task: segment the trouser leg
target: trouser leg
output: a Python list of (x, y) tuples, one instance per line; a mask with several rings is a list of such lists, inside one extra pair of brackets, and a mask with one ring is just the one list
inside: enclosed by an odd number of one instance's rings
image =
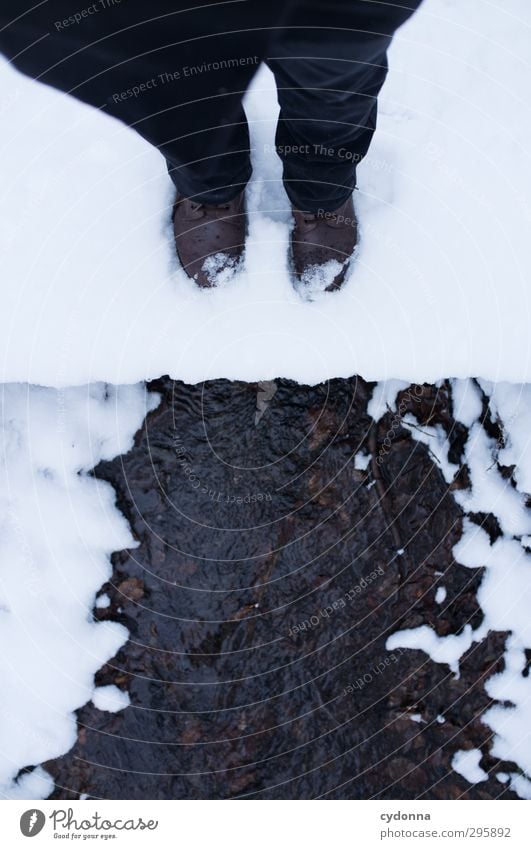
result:
[(305, 0), (288, 5), (288, 25), (276, 47), (268, 51), (271, 34), (279, 32), (286, 0), (205, 3), (200, 0), (100, 0), (73, 13), (71, 0), (54, 0), (31, 7), (23, 0), (4, 0), (0, 14), (0, 48), (24, 73), (71, 94), (128, 124), (160, 150), (181, 193), (214, 203), (229, 200), (238, 193), (250, 176), (249, 140), (241, 98), (260, 61), (268, 52), (278, 83), (282, 111), (276, 140), (281, 150), (307, 149), (308, 153), (283, 153), (285, 186), (294, 204), (305, 209), (338, 207), (355, 185), (355, 165), (366, 151), (375, 126), (376, 98), (386, 73), (386, 50), (397, 26), (410, 15), (420, 0), (406, 0), (408, 7), (370, 0)]
[(54, 0), (31, 7), (23, 0), (4, 0), (0, 14), (0, 48), (23, 73), (71, 94), (128, 124), (157, 148), (167, 160), (171, 175), (182, 194), (217, 204), (232, 199), (248, 181), (251, 172), (247, 124), (241, 104), (242, 96), (266, 51), (269, 33), (282, 16), (284, 3), (279, 0), (268, 0), (265, 10), (262, 0), (205, 4), (197, 0), (99, 0), (79, 12), (71, 0)]
[(267, 61), (275, 76), (281, 109), (275, 142), (284, 166), (283, 176), (287, 193), (295, 208), (307, 211), (335, 210), (345, 202), (356, 185), (356, 166), (367, 153), (376, 125), (377, 97), (387, 73), (387, 51), (395, 30), (420, 6), (420, 0), (406, 0), (402, 2), (372, 2), (368, 0), (352, 0), (348, 3), (331, 1), (326, 8), (317, 0), (297, 4), (287, 22), (286, 28), (275, 42)]

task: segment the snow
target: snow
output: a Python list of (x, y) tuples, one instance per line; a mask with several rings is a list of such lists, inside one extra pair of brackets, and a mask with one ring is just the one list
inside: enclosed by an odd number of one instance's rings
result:
[(463, 521), (463, 534), (459, 542), (454, 546), (453, 553), (455, 558), (460, 564), (472, 569), (481, 568), (490, 556), (490, 541), (488, 535), (484, 529), (466, 519)]
[(407, 389), (409, 385), (409, 381), (391, 379), (377, 383), (367, 408), (369, 414), (376, 422), (389, 410), (396, 411), (396, 397), (399, 392)]
[(94, 675), (126, 641), (129, 632), (117, 622), (95, 622), (92, 612), (97, 591), (111, 577), (111, 552), (136, 545), (126, 521), (116, 507), (113, 487), (87, 474), (99, 462), (127, 451), (148, 410), (158, 403), (155, 395), (148, 396), (143, 386), (110, 387), (100, 384), (63, 390), (17, 385), (1, 386), (0, 479), (0, 643), (10, 649), (0, 654), (0, 679), (2, 683), (2, 703), (0, 707), (0, 798), (38, 798), (50, 794), (50, 780), (41, 769), (23, 775), (18, 783), (13, 783), (19, 769), (65, 754), (77, 737), (74, 711), (93, 698)]
[(99, 609), (107, 608), (110, 604), (110, 597), (106, 593), (99, 595), (95, 602), (95, 607)]
[(512, 631), (514, 637), (518, 639), (518, 645), (531, 647), (531, 617), (528, 613), (531, 609), (531, 555), (526, 552), (516, 540), (501, 538), (494, 543), (483, 565), (487, 568), (478, 593), (478, 598), (492, 630)]
[(420, 442), (428, 446), (430, 452), (435, 461), (439, 466), (447, 483), (452, 483), (458, 470), (458, 465), (451, 463), (447, 460), (449, 446), (447, 435), (441, 425), (431, 426), (423, 425), (422, 427), (418, 426), (415, 417), (408, 413), (402, 417), (402, 423), (404, 427), (412, 433), (416, 441)]
[(354, 458), (354, 466), (356, 470), (363, 471), (367, 469), (370, 463), (371, 459), (371, 455), (361, 452), (357, 452)]
[[(321, 295), (325, 295), (327, 289), (333, 282), (335, 277), (339, 275), (344, 265), (336, 260), (331, 260), (326, 263), (319, 265), (312, 265), (306, 269), (300, 281), (294, 281), (296, 291), (305, 299), (312, 301)], [(354, 258), (350, 261), (355, 262)]]
[(459, 773), (470, 783), (475, 784), (488, 779), (488, 774), (479, 766), (482, 755), (481, 750), (477, 749), (470, 749), (457, 751), (452, 760), (452, 766), (455, 771)]
[[(502, 533), (493, 543), (485, 530), (466, 517), (463, 522), (463, 533), (453, 552), (456, 561), (465, 567), (485, 570), (477, 595), (484, 619), (475, 632), (467, 622), (460, 633), (439, 637), (428, 624), (396, 632), (389, 637), (386, 644), (389, 649), (400, 647), (422, 650), (435, 662), (447, 664), (458, 676), (460, 659), (473, 643), (482, 640), (490, 630), (507, 634), (503, 671), (488, 678), (485, 687), (487, 693), (495, 702), (481, 718), (494, 732), (491, 752), (494, 757), (515, 762), (523, 772), (510, 774), (510, 788), (523, 798), (531, 798), (531, 679), (526, 672), (526, 650), (531, 651), (531, 554), (528, 549), (531, 532), (531, 511), (528, 506), (531, 478), (531, 452), (529, 448), (531, 401), (528, 385), (496, 384), (481, 380), (481, 388), (486, 397), (491, 417), (501, 428), (504, 440), (495, 440), (487, 434), (482, 421), (483, 407), (478, 386), (470, 380), (453, 380), (452, 385), (453, 409), (468, 430), (463, 459), (467, 466), (470, 478), (470, 488), (452, 490), (453, 497), (467, 514), (493, 513)], [(439, 425), (432, 427), (419, 424), (413, 415), (408, 413), (399, 417), (414, 439), (427, 445), (449, 485), (458, 467), (449, 463), (447, 455), (449, 446), (444, 429)], [(476, 755), (462, 752), (455, 756), (454, 767), (473, 783), (477, 782)], [(404, 389), (393, 382), (392, 387), (378, 384), (374, 391), (375, 406), (384, 411), (381, 399), (386, 398), (385, 408), (397, 409), (392, 393)], [(499, 466), (514, 466), (514, 483), (502, 474)], [(439, 604), (446, 598), (438, 587), (434, 601)]]
[(531, 385), (508, 384), (504, 382), (495, 384), (483, 381), (482, 386), (489, 397), (489, 404), (494, 414), (502, 423), (504, 446), (499, 448), (497, 461), (502, 465), (507, 466), (516, 465), (515, 476), (517, 487), (522, 493), (531, 493)]
[(102, 711), (117, 712), (127, 707), (130, 703), (129, 694), (114, 685), (95, 687), (92, 697), (92, 701), (96, 708)]
[(435, 602), (440, 605), (441, 604), (445, 601), (447, 595), (447, 591), (445, 587), (441, 586), (437, 588), (435, 596)]
[(526, 506), (526, 496), (513, 488), (510, 481), (502, 476), (496, 465), (496, 442), (486, 432), (480, 423), (476, 422), (471, 428), (465, 449), (465, 458), (472, 480), (472, 491), (462, 490), (454, 493), (454, 497), (466, 512), (482, 512), (495, 514), (503, 532), (509, 535), (525, 535), (531, 533), (531, 512)]
[[(493, 698), (511, 702), (512, 706), (508, 707), (496, 704), (489, 708), (484, 716), (484, 721), (496, 733), (492, 750), (493, 756), (516, 762), (527, 774), (531, 776), (531, 731), (529, 719), (531, 711), (531, 679), (522, 675), (526, 665), (526, 660), (520, 639), (513, 635), (509, 640), (505, 657), (506, 667), (504, 671), (491, 677), (487, 682), (486, 691)], [(531, 645), (528, 639), (525, 645)]]
[(523, 799), (531, 799), (531, 781), (521, 774), (515, 773), (511, 773), (511, 782), (510, 787), (515, 792)]
[(202, 269), (205, 273), (210, 284), (222, 286), (231, 280), (240, 266), (241, 262), (229, 256), (221, 251), (206, 258), (202, 265)]
[(476, 383), (472, 379), (452, 380), (453, 413), (455, 420), (469, 427), (480, 418), (482, 411), (482, 402), (480, 390)]
[(161, 156), (137, 135), (106, 115), (19, 75), (5, 63), (0, 64), (0, 109), (3, 119), (0, 214), (5, 222), (1, 237), (3, 331), (0, 335), (0, 379), (59, 387), (103, 380), (122, 385), (165, 374), (190, 382), (219, 377), (258, 381), (283, 376), (309, 384), (340, 376), (432, 382), (440, 378), (479, 376), (492, 381), (531, 381), (529, 269), (531, 265), (531, 169), (527, 152), (531, 120), (527, 81), (531, 6), (526, 0), (499, 2), (428, 0), (398, 34), (390, 55), (391, 71), (381, 96), (378, 130), (367, 159), (360, 166), (356, 201), (362, 238), (342, 291), (308, 301), (294, 290), (288, 270), (289, 212), (273, 138), (277, 107), (271, 74), (261, 67), (246, 105), (251, 121), (255, 173), (248, 191), (250, 223), (244, 270), (215, 291), (197, 291), (174, 258), (170, 220), (173, 190)]
[(468, 623), (461, 634), (457, 635), (452, 634), (441, 638), (428, 625), (422, 625), (412, 629), (405, 629), (394, 633), (386, 640), (386, 649), (391, 650), (398, 648), (405, 648), (422, 650), (428, 654), (434, 662), (447, 664), (458, 678), (459, 672), (459, 659), (471, 646), (475, 636), (471, 627)]
[(5, 799), (18, 800), (46, 799), (54, 789), (54, 783), (52, 778), (40, 765), (30, 772), (23, 774), (18, 781), (7, 788), (0, 786), (0, 797)]

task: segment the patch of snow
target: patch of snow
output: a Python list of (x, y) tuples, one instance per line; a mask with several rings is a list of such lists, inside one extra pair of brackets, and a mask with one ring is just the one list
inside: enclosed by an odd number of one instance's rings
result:
[(296, 284), (296, 289), (302, 297), (308, 300), (313, 300), (320, 295), (324, 295), (326, 290), (333, 282), (335, 277), (339, 275), (344, 265), (336, 260), (330, 260), (323, 264), (316, 264), (307, 268), (301, 278)]
[(97, 597), (95, 604), (95, 607), (99, 609), (107, 608), (110, 604), (110, 597), (105, 593)]
[(460, 467), (448, 461), (448, 454), (449, 444), (447, 436), (443, 428), (440, 424), (433, 426), (423, 425), (419, 425), (415, 418), (410, 412), (403, 416), (402, 422), (403, 426), (408, 429), (415, 440), (427, 446), (435, 461), (441, 470), (447, 483), (452, 483)]
[(438, 636), (432, 628), (427, 625), (422, 625), (416, 628), (402, 630), (394, 633), (386, 640), (386, 649), (391, 650), (398, 648), (407, 648), (421, 650), (428, 654), (435, 663), (446, 663), (458, 678), (459, 676), (459, 659), (467, 651), (478, 636), (472, 629), (471, 625), (467, 624), (461, 634), (451, 634), (447, 636)]
[(456, 490), (453, 496), (466, 512), (475, 512), (494, 513), (503, 532), (511, 536), (518, 536), (531, 533), (531, 513), (526, 505), (526, 497), (513, 488), (510, 481), (502, 476), (496, 465), (496, 443), (486, 432), (479, 422), (471, 427), (465, 450), (465, 460), (469, 470), (472, 483), (472, 490)]
[(219, 252), (206, 258), (202, 265), (202, 269), (205, 273), (209, 282), (213, 286), (223, 286), (230, 282), (240, 267), (241, 261), (222, 252)]
[(455, 379), (451, 381), (452, 388), (453, 414), (456, 421), (462, 423), (467, 427), (471, 427), (473, 423), (480, 418), (482, 411), (482, 400), (480, 391), (475, 382), (471, 379)]
[(520, 798), (529, 800), (531, 797), (531, 781), (524, 776), (518, 773), (511, 773), (510, 776), (511, 782), (510, 787)]
[(463, 532), (461, 538), (453, 549), (453, 554), (457, 562), (469, 568), (474, 569), (483, 567), (491, 554), (491, 548), (489, 536), (483, 528), (472, 522), (468, 519), (463, 520)]
[(75, 711), (92, 698), (95, 672), (114, 655), (127, 639), (128, 631), (119, 623), (94, 621), (92, 614), (96, 593), (112, 574), (111, 552), (137, 545), (123, 516), (116, 508), (114, 491), (110, 485), (87, 474), (100, 461), (127, 452), (147, 412), (159, 402), (157, 396), (147, 394), (143, 386), (110, 387), (100, 384), (61, 390), (18, 385), (0, 386), (1, 414), (0, 441), (0, 642), (5, 648), (0, 655), (1, 704), (0, 709), (0, 795), (10, 798), (31, 798), (47, 785), (43, 771), (29, 773), (13, 784), (19, 769), (65, 754), (77, 739)]
[[(504, 435), (504, 443), (500, 444), (488, 436), (480, 421), (473, 421), (473, 413), (481, 417), (482, 407), (474, 392), (470, 397), (470, 385), (462, 381), (452, 381), (452, 393), (457, 392), (453, 410), (461, 409), (461, 421), (470, 429), (463, 456), (470, 472), (471, 488), (452, 491), (454, 498), (467, 513), (494, 513), (503, 534), (492, 544), (486, 531), (468, 518), (464, 519), (462, 536), (452, 551), (458, 563), (469, 568), (485, 570), (478, 592), (478, 600), (484, 615), (483, 623), (473, 632), (468, 623), (461, 634), (440, 638), (428, 625), (392, 634), (386, 645), (422, 649), (436, 662), (448, 663), (455, 672), (458, 668), (459, 660), (472, 642), (482, 639), (489, 631), (508, 632), (504, 655), (505, 669), (487, 680), (485, 688), (490, 697), (499, 701), (488, 709), (481, 719), (494, 731), (492, 753), (495, 757), (515, 761), (522, 770), (531, 776), (531, 736), (529, 719), (531, 712), (531, 678), (523, 674), (526, 668), (525, 649), (531, 649), (531, 554), (526, 548), (531, 537), (531, 511), (527, 505), (528, 493), (522, 488), (531, 481), (531, 455), (528, 444), (531, 396), (525, 387), (500, 386), (481, 379), (481, 388), (486, 395), (493, 417), (497, 419)], [(455, 469), (447, 461), (448, 444), (443, 429), (420, 426), (409, 413), (406, 423), (413, 437), (426, 443), (449, 483)], [(528, 798), (530, 782), (525, 776), (515, 773), (511, 777), (511, 788), (523, 798)], [(499, 472), (498, 463), (515, 466), (514, 476), (518, 483), (517, 489)], [(381, 398), (389, 393), (389, 388), (377, 387)]]
[(490, 384), (483, 380), (482, 384), (489, 397), (489, 405), (495, 419), (500, 420), (505, 444), (498, 451), (498, 462), (505, 466), (516, 466), (514, 476), (518, 488), (523, 494), (531, 493), (531, 385), (502, 383)]
[(522, 675), (526, 665), (526, 659), (519, 638), (514, 635), (509, 639), (505, 657), (506, 667), (504, 671), (488, 679), (485, 689), (492, 698), (512, 702), (512, 707), (496, 704), (489, 708), (484, 715), (483, 720), (495, 733), (492, 749), (493, 756), (516, 762), (527, 774), (531, 776), (531, 732), (529, 718), (531, 699), (531, 679)]
[(391, 379), (385, 381), (379, 382), (375, 387), (367, 408), (368, 413), (377, 423), (389, 410), (396, 412), (396, 401), (398, 393), (408, 388), (409, 381)]
[(30, 800), (45, 799), (50, 795), (54, 788), (54, 782), (51, 776), (40, 765), (29, 772), (21, 775), (18, 780), (8, 785), (0, 785), (0, 798), (12, 800)]
[(452, 760), (452, 768), (466, 779), (470, 784), (476, 784), (488, 779), (488, 774), (480, 766), (482, 754), (480, 749), (469, 749), (467, 750), (460, 750), (456, 752)]
[(500, 631), (512, 631), (512, 645), (531, 648), (531, 617), (528, 613), (531, 609), (531, 555), (522, 548), (516, 540), (500, 538), (491, 546), (489, 555), (484, 564), (486, 569), (483, 579), (478, 591), (478, 599), (485, 614), (490, 629)]
[[(531, 265), (531, 167), (528, 154), (531, 113), (527, 74), (531, 9), (528, 0), (494, 3), (427, 0), (398, 33), (391, 48), (390, 71), (380, 98), (378, 129), (367, 158), (359, 165), (355, 202), (361, 230), (359, 251), (341, 291), (309, 302), (294, 293), (288, 262), (290, 207), (281, 182), (281, 164), (275, 152), (274, 132), (278, 109), (273, 78), (267, 67), (260, 68), (244, 103), (250, 118), (254, 173), (247, 194), (250, 223), (244, 266), (227, 287), (199, 292), (175, 258), (171, 222), (174, 190), (161, 155), (137, 134), (101, 112), (20, 75), (3, 60), (0, 66), (3, 132), (0, 256), (3, 274), (3, 332), (0, 336), (0, 380), (64, 386), (105, 379), (119, 385), (165, 374), (193, 383), (216, 377), (257, 381), (283, 376), (308, 384), (355, 373), (373, 381), (388, 378), (433, 382), (449, 375), (460, 378), (479, 375), (494, 380), (531, 381), (529, 269)], [(253, 356), (238, 356), (245, 345)]]
[(128, 693), (113, 685), (95, 687), (92, 697), (92, 701), (96, 708), (102, 711), (117, 712), (124, 709), (130, 705), (130, 699)]
[(370, 464), (371, 458), (371, 454), (366, 454), (362, 452), (358, 452), (354, 458), (354, 466), (356, 470), (366, 470)]
[(444, 602), (447, 596), (447, 591), (445, 587), (441, 586), (439, 586), (436, 591), (435, 598), (435, 602), (440, 605)]

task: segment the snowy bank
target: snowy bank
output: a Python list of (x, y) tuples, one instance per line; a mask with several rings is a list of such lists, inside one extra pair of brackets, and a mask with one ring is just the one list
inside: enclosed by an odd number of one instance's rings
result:
[(527, 151), (531, 121), (528, 87), (531, 7), (526, 0), (489, 4), (476, 0), (426, 0), (418, 14), (399, 32), (391, 54), (391, 72), (381, 98), (379, 129), (367, 160), (360, 167), (356, 202), (363, 234), (358, 256), (342, 292), (308, 302), (293, 290), (288, 271), (289, 209), (280, 181), (280, 163), (272, 149), (277, 107), (271, 73), (262, 68), (245, 105), (251, 122), (255, 175), (249, 189), (250, 231), (244, 272), (217, 292), (198, 292), (174, 259), (170, 222), (173, 191), (161, 156), (137, 135), (101, 113), (27, 79), (2, 62), (0, 66), (0, 110), (4, 126), (0, 186), (3, 331), (0, 340), (0, 379), (61, 387), (103, 379), (120, 385), (166, 374), (192, 383), (215, 376), (254, 381), (283, 376), (307, 383), (358, 373), (367, 379), (397, 378), (431, 382), (444, 376), (478, 376), (492, 380), (531, 381), (529, 270), (531, 266), (531, 170)]
[(148, 409), (157, 403), (157, 396), (148, 395), (142, 386), (106, 387), (100, 384), (63, 391), (19, 385), (1, 387), (0, 446), (0, 621), (2, 701), (0, 707), (0, 798), (37, 798), (49, 795), (53, 782), (40, 767), (14, 781), (19, 770), (65, 753), (74, 743), (78, 732), (74, 711), (92, 698), (97, 707), (116, 710), (126, 705), (126, 694), (110, 708), (106, 688), (94, 688), (94, 675), (126, 641), (128, 632), (120, 623), (96, 622), (92, 614), (96, 592), (111, 575), (111, 552), (136, 545), (126, 521), (116, 507), (113, 487), (88, 475), (96, 463), (127, 451)]
[[(531, 545), (531, 517), (529, 484), (531, 480), (531, 447), (529, 387), (509, 384), (453, 380), (452, 385), (453, 416), (469, 430), (461, 459), (468, 472), (469, 486), (452, 490), (453, 496), (464, 512), (463, 535), (452, 551), (456, 561), (465, 567), (485, 570), (477, 596), (484, 617), (475, 631), (466, 620), (460, 633), (440, 636), (427, 624), (393, 633), (385, 644), (390, 651), (399, 648), (423, 650), (435, 663), (446, 664), (458, 677), (460, 661), (474, 643), (483, 640), (490, 631), (505, 633), (504, 670), (487, 678), (485, 690), (494, 701), (481, 720), (493, 730), (492, 756), (516, 763), (520, 770), (499, 779), (510, 782), (511, 788), (522, 798), (531, 799), (531, 681), (529, 677), (528, 658), (531, 651)], [(426, 445), (450, 487), (461, 467), (449, 462), (450, 441), (442, 426), (420, 425), (410, 413), (399, 418), (415, 440)], [(472, 784), (489, 777), (479, 766), (481, 751), (473, 749), (455, 753), (452, 766)], [(395, 411), (397, 394), (406, 387), (397, 381), (377, 385), (371, 405), (374, 417), (381, 418), (385, 404)], [(488, 404), (489, 420), (498, 426), (500, 434), (497, 440), (488, 435), (481, 391)], [(492, 541), (483, 525), (489, 515), (494, 518), (498, 528), (496, 540)]]

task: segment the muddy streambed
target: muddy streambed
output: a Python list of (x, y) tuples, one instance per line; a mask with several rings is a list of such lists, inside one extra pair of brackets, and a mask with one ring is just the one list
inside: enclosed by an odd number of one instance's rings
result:
[[(415, 442), (390, 412), (375, 426), (366, 409), (374, 386), (354, 378), (310, 387), (282, 380), (259, 385), (217, 380), (193, 387), (163, 378), (149, 387), (162, 395), (161, 405), (147, 418), (131, 452), (96, 467), (94, 475), (110, 482), (140, 546), (113, 555), (113, 579), (100, 590), (111, 597), (110, 607), (93, 609), (95, 618), (122, 622), (131, 634), (123, 649), (98, 673), (97, 684), (115, 684), (129, 693), (131, 705), (118, 713), (101, 712), (90, 703), (78, 711), (79, 739), (68, 755), (44, 764), (57, 783), (53, 798), (235, 798), (517, 798), (494, 777), (499, 764), (490, 754), (490, 729), (480, 721), (490, 702), (484, 688), (485, 679), (502, 668), (503, 634), (492, 633), (463, 658), (460, 678), (419, 651), (386, 649), (386, 640), (394, 631), (427, 623), (441, 635), (460, 632), (468, 621), (476, 628), (483, 617), (475, 596), (482, 572), (461, 567), (452, 558), (452, 548), (460, 537), (462, 514), (425, 445)], [(450, 436), (458, 463), (464, 434), (452, 420), (449, 388), (423, 387), (421, 398), (407, 399), (419, 421), (442, 422)], [(480, 747), (489, 779), (473, 786), (450, 767), (456, 749)], [(441, 581), (448, 591), (443, 605), (434, 602)]]

